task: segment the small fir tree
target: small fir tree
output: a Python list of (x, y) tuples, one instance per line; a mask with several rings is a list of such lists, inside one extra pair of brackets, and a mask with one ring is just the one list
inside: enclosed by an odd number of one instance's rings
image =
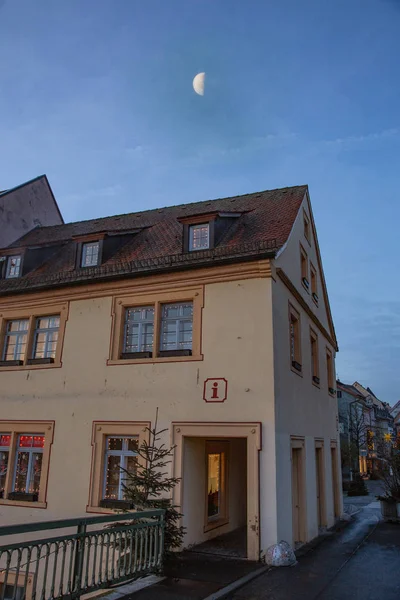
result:
[(134, 509), (140, 511), (155, 509), (165, 509), (164, 557), (170, 557), (173, 551), (181, 547), (185, 528), (179, 525), (182, 514), (178, 511), (178, 507), (172, 504), (171, 493), (180, 480), (179, 478), (171, 477), (165, 469), (171, 462), (175, 446), (170, 447), (160, 442), (162, 434), (168, 429), (158, 430), (158, 408), (157, 408), (154, 428), (148, 427), (149, 441), (144, 440), (138, 449), (138, 460), (135, 472), (129, 473), (125, 471), (124, 492), (125, 498), (132, 503)]

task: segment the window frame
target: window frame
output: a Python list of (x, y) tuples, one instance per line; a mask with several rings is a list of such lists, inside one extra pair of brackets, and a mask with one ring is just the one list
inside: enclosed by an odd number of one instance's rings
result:
[[(5, 483), (4, 493), (4, 497), (0, 499), (0, 505), (5, 505), (26, 507), (43, 509), (47, 507), (47, 489), (51, 448), (54, 437), (54, 421), (0, 421), (0, 428), (1, 434), (11, 435), (9, 450), (8, 466)], [(20, 435), (43, 435), (45, 438), (44, 447), (39, 450), (43, 453), (38, 497), (38, 501), (33, 501), (18, 499), (12, 499), (8, 496), (14, 492), (16, 468), (17, 470), (18, 443)]]
[(318, 274), (316, 269), (310, 260), (310, 276), (311, 280), (310, 284), (311, 290), (311, 295), (313, 300), (316, 305), (318, 305), (319, 300), (318, 291)]
[[(93, 421), (92, 428), (92, 456), (88, 503), (86, 507), (86, 512), (107, 513), (113, 512), (118, 507), (112, 508), (100, 505), (103, 499), (104, 481), (106, 469), (106, 440), (110, 437), (137, 437), (139, 448), (144, 441), (149, 442), (149, 429), (152, 423), (148, 421)], [(138, 454), (138, 464), (143, 465), (145, 461)]]
[(326, 347), (326, 366), (327, 382), (328, 392), (330, 396), (335, 397), (336, 393), (334, 386), (334, 373), (333, 354), (330, 348)]
[[(193, 361), (203, 360), (201, 349), (202, 312), (204, 304), (204, 286), (198, 286), (172, 291), (161, 291), (150, 294), (133, 294), (125, 296), (118, 296), (113, 299), (111, 336), (110, 343), (110, 356), (106, 365), (114, 365)], [(183, 303), (192, 301), (193, 307), (192, 330), (192, 348), (191, 355), (185, 352), (174, 351), (174, 355), (160, 355), (161, 318), (162, 306), (168, 304)], [(123, 358), (125, 315), (126, 309), (146, 306), (154, 306), (154, 321), (153, 350), (151, 357), (133, 357)]]
[[(8, 319), (5, 324), (4, 330), (4, 334), (2, 338), (1, 361), (6, 362), (20, 362), (22, 365), (26, 359), (29, 334), (29, 327), (30, 323), (28, 318), (17, 318), (15, 319)], [(6, 359), (7, 341), (11, 339), (11, 338), (15, 338), (15, 343), (14, 354), (12, 359)], [(23, 344), (18, 339), (25, 336), (26, 337), (24, 355), (23, 353), (23, 358), (16, 358), (16, 349)], [(26, 329), (19, 329), (14, 332), (9, 329), (9, 323), (17, 323), (26, 322)], [(21, 352), (17, 353), (21, 355)]]
[(300, 243), (300, 256), (301, 278), (301, 282), (303, 287), (309, 295), (310, 291), (309, 268), (309, 262), (307, 253), (303, 246)]
[[(302, 377), (302, 355), (301, 332), (301, 322), (300, 313), (289, 301), (288, 325), (289, 323), (289, 353), (290, 367), (293, 372)], [(292, 318), (297, 322), (296, 329), (294, 332), (294, 354), (292, 357), (292, 333), (291, 329), (292, 323)]]
[[(106, 479), (108, 470), (107, 465), (107, 458), (110, 456), (118, 456), (122, 459), (132, 456), (138, 456), (138, 453), (131, 451), (126, 447), (125, 440), (130, 439), (138, 439), (139, 444), (139, 437), (136, 435), (130, 435), (122, 436), (113, 434), (111, 435), (106, 435), (105, 440), (105, 449), (103, 459), (103, 477), (101, 495), (101, 500), (106, 500), (106, 493), (107, 483)], [(111, 450), (107, 449), (107, 444), (109, 439), (114, 439), (116, 438), (121, 438), (123, 441), (123, 446), (122, 450)], [(119, 497), (123, 488), (122, 478), (120, 478), (118, 485), (118, 495)], [(125, 499), (118, 497), (118, 502)], [(126, 465), (124, 465), (121, 469), (126, 469)]]
[[(189, 252), (194, 252), (204, 250), (210, 250), (210, 222), (206, 221), (204, 223), (199, 223), (189, 224), (188, 235), (188, 248)], [(193, 247), (194, 237), (194, 231), (198, 229), (205, 228), (203, 227), (207, 227), (207, 239), (208, 243), (207, 246), (203, 246), (196, 248)]]
[[(318, 335), (314, 329), (310, 326), (310, 345), (311, 367), (311, 377), (313, 385), (320, 388), (320, 379), (319, 356), (319, 344)], [(313, 346), (314, 348), (314, 354), (313, 351)]]
[[(21, 277), (22, 273), (23, 260), (23, 256), (20, 254), (11, 254), (13, 255), (9, 255), (6, 257), (5, 274), (5, 279), (15, 279)], [(11, 268), (12, 268), (10, 263), (12, 259), (19, 259), (18, 269), (18, 273), (15, 275), (10, 275)]]
[[(81, 245), (80, 254), (80, 268), (85, 269), (98, 266), (101, 264), (102, 240), (98, 239), (92, 240), (82, 241)], [(96, 263), (90, 264), (88, 265), (84, 264), (84, 260), (87, 255), (87, 251), (86, 250), (88, 246), (95, 246), (96, 244), (98, 249), (97, 254), (97, 259)]]
[[(151, 304), (146, 306), (135, 306), (125, 307), (124, 312), (124, 324), (121, 356), (124, 360), (127, 358), (148, 358), (152, 356), (154, 345), (155, 315), (155, 307)], [(138, 328), (138, 351), (128, 351), (127, 348), (128, 326), (129, 321), (128, 316), (128, 312), (135, 309), (140, 310), (146, 310), (153, 309), (153, 317), (151, 320), (147, 318), (136, 321)], [(143, 331), (145, 325), (149, 325), (151, 324), (153, 328), (152, 336), (153, 340), (151, 350), (147, 349), (143, 349), (143, 338), (145, 334)], [(131, 324), (134, 325), (135, 321), (131, 319)]]
[[(179, 355), (187, 355), (192, 354), (193, 338), (193, 301), (182, 301), (184, 302), (164, 303), (161, 304), (160, 324), (159, 339), (158, 356)], [(162, 338), (165, 332), (164, 328), (166, 324), (175, 322), (175, 331), (174, 329), (175, 337), (174, 348), (163, 347), (165, 346)], [(165, 315), (165, 308), (175, 306), (179, 308), (187, 306), (191, 304), (192, 312), (191, 319), (185, 316), (184, 314), (178, 315), (174, 318)], [(181, 329), (181, 324), (187, 322), (191, 322), (191, 332), (192, 336), (190, 344), (190, 348), (184, 348), (179, 346), (185, 342), (180, 341)]]
[[(62, 365), (62, 355), (65, 331), (68, 315), (69, 303), (51, 304), (23, 309), (11, 309), (4, 311), (0, 314), (0, 372), (11, 370), (20, 370), (61, 367)], [(38, 318), (50, 317), (59, 316), (60, 321), (58, 331), (58, 336), (54, 360), (47, 358), (41, 359), (33, 358), (34, 344), (36, 328), (36, 323)], [(24, 320), (28, 320), (28, 331), (24, 358), (21, 364), (16, 365), (9, 361), (9, 364), (3, 359), (4, 355), (8, 322), (15, 320)]]

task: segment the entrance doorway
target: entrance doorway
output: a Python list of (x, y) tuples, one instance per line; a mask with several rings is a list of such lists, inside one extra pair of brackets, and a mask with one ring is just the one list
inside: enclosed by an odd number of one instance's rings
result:
[(316, 440), (315, 445), (315, 456), (316, 478), (317, 507), (318, 523), (318, 528), (321, 529), (326, 526), (325, 490), (324, 469), (324, 444), (322, 440)]
[(306, 541), (305, 528), (305, 485), (304, 476), (305, 472), (304, 465), (304, 440), (300, 439), (292, 439), (291, 457), (292, 459), (292, 510), (293, 532), (293, 543), (294, 547), (301, 545)]
[(173, 475), (181, 479), (174, 491), (174, 502), (179, 506), (183, 515), (182, 524), (186, 529), (184, 545), (198, 552), (259, 560), (259, 478), (258, 459), (260, 426), (253, 424), (183, 424), (173, 424), (173, 441), (176, 445)]

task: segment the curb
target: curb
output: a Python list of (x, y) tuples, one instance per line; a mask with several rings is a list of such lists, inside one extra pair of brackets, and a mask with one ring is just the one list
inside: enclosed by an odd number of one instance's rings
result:
[(262, 567), (255, 571), (244, 576), (205, 598), (202, 600), (221, 600), (227, 597), (231, 593), (242, 587), (251, 581), (266, 573), (268, 571), (272, 568), (266, 565), (267, 566)]

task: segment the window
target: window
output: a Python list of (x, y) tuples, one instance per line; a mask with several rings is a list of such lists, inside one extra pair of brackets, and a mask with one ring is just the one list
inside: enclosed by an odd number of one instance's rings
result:
[(304, 235), (308, 242), (311, 243), (310, 230), (310, 221), (305, 211), (303, 211), (304, 225)]
[(20, 276), (21, 270), (21, 266), (22, 258), (19, 254), (15, 256), (9, 256), (7, 260), (6, 273), (6, 278), (16, 278)]
[(192, 251), (204, 249), (208, 249), (210, 247), (209, 238), (209, 224), (207, 223), (205, 224), (193, 225), (189, 227), (189, 250)]
[(130, 474), (132, 474), (136, 471), (138, 442), (138, 436), (117, 437), (111, 436), (107, 436), (106, 441), (106, 447), (104, 461), (104, 468), (103, 491), (101, 506), (110, 506), (110, 501), (121, 501), (125, 500), (124, 485)]
[(85, 267), (96, 266), (99, 264), (99, 256), (100, 244), (97, 240), (96, 242), (88, 242), (82, 244), (82, 252), (81, 267)]
[(3, 355), (2, 360), (5, 361), (10, 361), (17, 364), (23, 364), (25, 356), (28, 332), (29, 320), (27, 319), (22, 319), (20, 320), (11, 320), (6, 323), (6, 331), (4, 341)]
[(301, 273), (302, 283), (308, 292), (309, 290), (308, 267), (308, 258), (306, 253), (302, 247), (300, 247), (301, 269)]
[(310, 328), (310, 337), (311, 355), (312, 377), (312, 381), (315, 385), (319, 386), (320, 382), (319, 371), (319, 367), (318, 344), (318, 337), (316, 333)]
[(342, 398), (342, 391), (338, 390), (337, 391), (337, 398), (340, 399)]
[(124, 487), (130, 474), (134, 474), (138, 465), (143, 463), (143, 459), (138, 455), (138, 450), (144, 441), (149, 441), (148, 429), (152, 424), (148, 422), (93, 422), (92, 447), (93, 445), (89, 504), (87, 508), (88, 512), (107, 512), (113, 509), (131, 508), (131, 502), (125, 498)]
[(111, 354), (108, 364), (130, 364), (144, 362), (166, 362), (176, 360), (201, 360), (201, 317), (204, 291), (202, 287), (191, 288), (186, 291), (182, 290), (143, 295), (132, 295), (127, 297), (115, 298), (113, 304), (113, 321), (111, 347)]
[(16, 369), (23, 368), (33, 369), (54, 366), (61, 366), (61, 352), (68, 310), (68, 305), (52, 306), (46, 308), (36, 308), (34, 314), (29, 314), (30, 310), (5, 310), (0, 317), (0, 368)]
[(127, 358), (137, 356), (143, 357), (152, 355), (154, 338), (154, 307), (148, 306), (146, 307), (139, 307), (127, 308), (125, 312), (124, 342), (123, 347), (123, 355)]
[(315, 303), (318, 304), (318, 289), (317, 272), (313, 265), (311, 264), (310, 263), (311, 283), (311, 289), (312, 297)]
[(0, 570), (0, 598), (4, 598), (4, 600), (31, 600), (32, 598), (34, 574), (33, 572), (26, 571), (26, 565), (24, 564), (14, 571), (12, 567)]
[(6, 482), (6, 478), (8, 470), (10, 449), (11, 435), (9, 434), (0, 434), (0, 498), (4, 497), (5, 486)]
[(23, 434), (18, 436), (16, 460), (14, 480), (12, 490), (10, 497), (13, 499), (26, 499), (34, 501), (38, 500), (43, 459), (43, 452), (45, 441), (45, 436), (40, 434), (32, 435)]
[(192, 347), (193, 313), (193, 303), (185, 303), (167, 304), (162, 306), (160, 345), (160, 351), (161, 355), (167, 356), (171, 353), (176, 354), (176, 352), (184, 352), (191, 353)]
[(34, 360), (39, 359), (50, 359), (54, 361), (57, 345), (60, 322), (60, 316), (50, 316), (48, 317), (40, 317), (36, 319), (36, 324), (34, 336), (34, 340), (32, 357)]
[(333, 376), (333, 360), (332, 353), (327, 347), (326, 352), (326, 362), (327, 372), (328, 390), (331, 395), (335, 395), (335, 390), (333, 386), (334, 377)]
[(208, 442), (206, 445), (206, 510), (205, 531), (209, 530), (222, 524), (228, 522), (226, 502), (226, 482), (228, 442)]
[(289, 317), (290, 339), (290, 355), (291, 367), (297, 374), (301, 374), (302, 369), (301, 360), (300, 326), (300, 316), (298, 312), (289, 304)]
[(29, 507), (33, 502), (35, 507), (46, 508), (46, 497), (47, 480), (49, 465), (50, 449), (53, 439), (54, 422), (50, 421), (41, 422), (11, 421), (0, 422), (0, 504), (15, 504)]

